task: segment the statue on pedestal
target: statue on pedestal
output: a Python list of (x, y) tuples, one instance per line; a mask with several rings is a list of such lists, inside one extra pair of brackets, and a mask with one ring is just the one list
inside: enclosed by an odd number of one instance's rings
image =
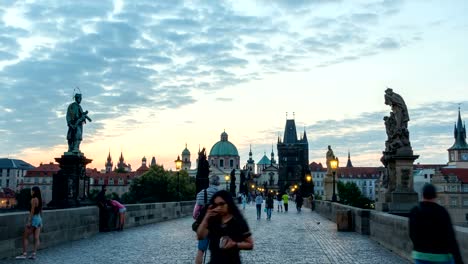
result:
[(404, 101), (402, 97), (398, 94), (393, 92), (392, 88), (387, 88), (385, 92), (385, 104), (391, 106), (392, 111), (389, 116), (384, 116), (385, 127), (386, 125), (387, 140), (385, 144), (386, 146), (385, 152), (393, 153), (397, 153), (399, 151), (404, 151), (408, 154), (412, 154), (410, 141), (409, 138), (408, 124), (409, 118), (408, 110)]
[(82, 140), (83, 125), (87, 120), (91, 122), (92, 121), (87, 115), (89, 111), (84, 111), (80, 105), (82, 100), (82, 96), (79, 92), (74, 95), (75, 102), (71, 103), (68, 107), (66, 117), (68, 128), (67, 136), (68, 146), (68, 152), (76, 154), (80, 153), (79, 147)]

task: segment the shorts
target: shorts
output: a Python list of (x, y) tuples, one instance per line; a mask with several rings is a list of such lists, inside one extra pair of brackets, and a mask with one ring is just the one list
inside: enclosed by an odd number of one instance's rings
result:
[(198, 250), (205, 252), (208, 250), (209, 240), (207, 237), (206, 239), (200, 240), (198, 240)]
[(119, 213), (125, 213), (126, 212), (126, 208), (119, 208)]
[(38, 228), (42, 227), (42, 219), (40, 215), (38, 213), (37, 215), (33, 215), (31, 221), (31, 226), (34, 228)]

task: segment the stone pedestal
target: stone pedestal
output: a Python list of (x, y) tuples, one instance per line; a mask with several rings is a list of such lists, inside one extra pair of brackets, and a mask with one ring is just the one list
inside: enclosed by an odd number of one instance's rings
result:
[(414, 155), (387, 155), (387, 182), (385, 187), (379, 195), (379, 201), (376, 205), (376, 209), (382, 211), (386, 211), (393, 214), (404, 215), (408, 214), (413, 207), (417, 205), (418, 201), (418, 194), (414, 191), (413, 184), (413, 162), (420, 156)]
[(48, 205), (48, 207), (55, 208), (63, 208), (74, 207), (86, 204), (89, 204), (88, 198), (90, 179), (86, 175), (86, 165), (90, 163), (93, 160), (88, 159), (81, 153), (72, 153), (66, 152), (59, 158), (54, 159), (59, 163), (60, 169), (58, 173), (53, 177), (52, 192), (52, 200)]
[[(332, 200), (333, 190), (333, 175), (329, 174), (327, 174), (324, 179), (324, 188), (325, 200), (330, 201)], [(337, 191), (337, 189), (334, 190)]]

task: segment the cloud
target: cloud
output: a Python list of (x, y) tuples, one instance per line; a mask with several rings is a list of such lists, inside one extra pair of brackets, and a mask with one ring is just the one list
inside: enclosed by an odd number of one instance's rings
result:
[[(385, 14), (401, 6), (385, 1), (379, 5), (363, 6), (359, 12), (349, 9), (339, 15), (319, 16), (313, 12), (314, 8), (331, 6), (342, 1), (327, 0), (259, 2), (259, 10), (266, 12), (259, 15), (233, 8), (232, 2), (210, 1), (142, 1), (126, 1), (116, 13), (113, 1), (75, 2), (56, 1), (0, 2), (0, 39), (0, 106), (14, 111), (0, 111), (0, 125), (6, 128), (0, 133), (2, 146), (9, 149), (38, 148), (62, 143), (65, 131), (64, 114), (67, 104), (71, 103), (73, 87), (79, 86), (83, 93), (83, 104), (100, 123), (90, 126), (89, 133), (103, 133), (107, 120), (121, 118), (123, 108), (129, 114), (138, 111), (172, 109), (195, 103), (194, 92), (210, 92), (246, 82), (261, 79), (267, 74), (278, 72), (311, 71), (315, 66), (303, 62), (312, 59), (319, 67), (351, 61), (401, 47), (403, 41), (392, 35), (376, 37), (368, 33)], [(34, 132), (45, 128), (47, 133)], [(177, 96), (173, 95), (172, 89), (177, 89)], [(283, 15), (277, 15), (280, 9)]]
[[(386, 135), (385, 126), (382, 119), (389, 112), (368, 112), (352, 118), (340, 120), (322, 120), (307, 126), (306, 130), (309, 144), (309, 161), (324, 162), (327, 146), (331, 145), (335, 153), (344, 163), (349, 149), (355, 166), (381, 166), (380, 158), (385, 147)], [(421, 155), (416, 162), (443, 164), (447, 163), (447, 149), (454, 143), (453, 132), (453, 125), (458, 115), (456, 107), (458, 102), (434, 102), (424, 105), (409, 109), (410, 119), (409, 123), (410, 139), (415, 155)], [(263, 151), (271, 152), (271, 144), (264, 144), (269, 141), (275, 143), (274, 148), (275, 155), (277, 155), (276, 142), (277, 138), (271, 136), (280, 130), (282, 139), (283, 127), (278, 126), (269, 130), (262, 131), (259, 137), (255, 138), (250, 142), (239, 147), (241, 157), (248, 157), (250, 143), (255, 150), (254, 157), (261, 158)], [(303, 131), (298, 130), (301, 136)]]

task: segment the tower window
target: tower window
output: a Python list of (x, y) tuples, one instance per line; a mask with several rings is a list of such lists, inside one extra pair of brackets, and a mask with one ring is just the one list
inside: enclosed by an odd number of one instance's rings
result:
[(233, 168), (234, 164), (234, 160), (231, 159), (230, 162), (230, 168)]
[(220, 159), (219, 164), (220, 167), (224, 167), (224, 160), (222, 159)]

